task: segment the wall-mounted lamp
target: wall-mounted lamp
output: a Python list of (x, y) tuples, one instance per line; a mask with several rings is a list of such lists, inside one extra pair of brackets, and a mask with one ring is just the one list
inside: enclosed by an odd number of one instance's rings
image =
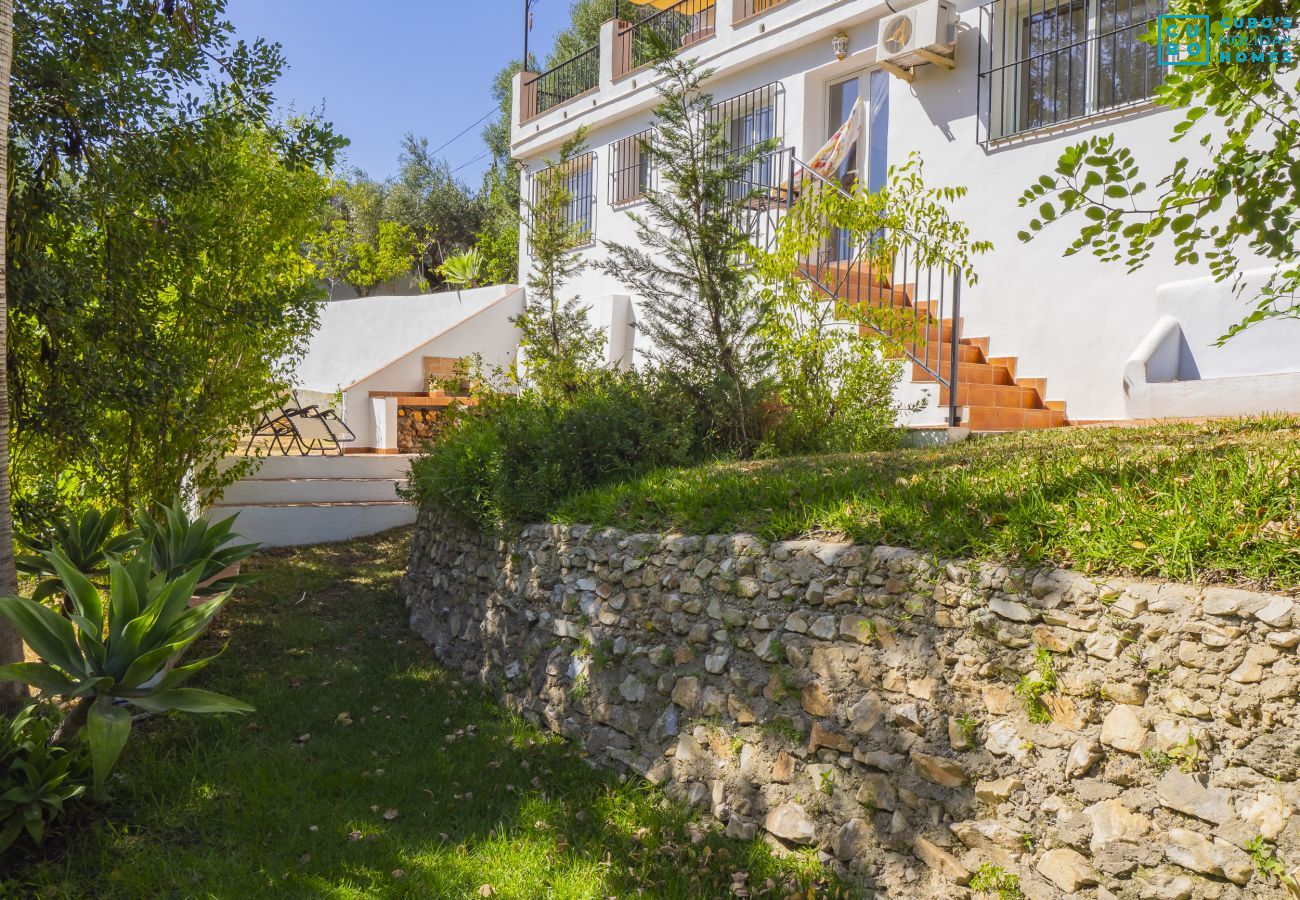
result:
[(841, 31), (832, 38), (832, 46), (836, 59), (840, 61), (844, 60), (848, 54), (849, 38), (846, 32)]

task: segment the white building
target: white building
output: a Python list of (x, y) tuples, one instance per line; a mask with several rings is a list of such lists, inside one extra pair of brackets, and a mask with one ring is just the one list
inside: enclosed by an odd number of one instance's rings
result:
[[(955, 212), (996, 249), (978, 261), (979, 284), (961, 293), (958, 392), (964, 422), (976, 429), (1053, 426), (1069, 422), (1286, 409), (1300, 411), (1300, 362), (1291, 350), (1300, 334), (1297, 323), (1273, 321), (1219, 349), (1213, 341), (1249, 310), (1230, 290), (1158, 250), (1136, 275), (1086, 254), (1062, 257), (1078, 226), (1062, 222), (1027, 245), (1017, 238), (1032, 215), (1017, 205), (1021, 192), (1040, 175), (1051, 172), (1064, 146), (1106, 131), (1137, 152), (1146, 174), (1162, 173), (1195, 142), (1169, 143), (1178, 113), (1159, 109), (1149, 99), (1163, 72), (1152, 48), (1136, 39), (1163, 9), (1163, 0), (956, 0), (923, 0), (638, 0), (653, 5), (637, 23), (606, 21), (597, 46), (546, 73), (521, 73), (515, 80), (512, 148), (524, 168), (524, 189), (579, 126), (587, 126), (590, 154), (573, 170), (573, 217), (589, 229), (593, 240), (576, 251), (598, 260), (604, 241), (632, 242), (638, 192), (648, 174), (638, 158), (636, 136), (651, 126), (658, 97), (645, 56), (645, 33), (653, 29), (717, 72), (708, 86), (735, 140), (776, 139), (796, 160), (808, 160), (842, 124), (859, 96), (867, 105), (855, 151), (838, 175), (882, 186), (888, 168), (918, 150), (932, 185), (966, 185), (970, 192)], [(608, 329), (611, 360), (631, 360), (636, 352), (636, 300), (619, 281), (589, 266), (573, 286)], [(915, 365), (904, 391), (931, 397), (925, 421), (940, 422), (947, 410), (934, 381), (950, 378), (949, 356), (931, 347), (930, 375)], [(898, 10), (912, 15), (889, 30), (891, 38), (919, 42), (921, 52), (892, 56), (879, 45), (880, 25)], [(938, 290), (895, 272), (894, 286), (918, 282), (910, 301), (938, 301)], [(951, 318), (952, 296), (946, 292), (938, 318)], [(521, 236), (521, 267), (528, 270), (528, 244)]]

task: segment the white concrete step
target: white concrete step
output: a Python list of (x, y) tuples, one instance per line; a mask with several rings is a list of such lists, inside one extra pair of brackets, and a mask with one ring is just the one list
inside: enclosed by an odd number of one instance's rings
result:
[[(346, 478), (406, 478), (414, 455), (406, 454), (356, 454), (340, 456), (271, 456), (263, 458), (259, 466), (250, 477), (254, 479)], [(239, 458), (227, 458), (220, 464), (223, 469), (235, 463)]]
[(398, 500), (326, 503), (285, 503), (246, 505), (224, 505), (213, 507), (210, 512), (213, 520), (220, 521), (237, 514), (234, 530), (246, 540), (258, 542), (269, 547), (306, 545), (345, 540), (413, 523), (416, 517), (416, 507)]
[(905, 410), (918, 402), (923, 404), (918, 411), (911, 413), (903, 412), (898, 424), (910, 427), (926, 427), (946, 425), (948, 412), (946, 404), (940, 404), (939, 384), (931, 382), (915, 382), (905, 376), (899, 383), (895, 391), (895, 400), (901, 409)]
[(396, 489), (406, 484), (406, 478), (266, 478), (256, 477), (237, 482), (226, 488), (220, 500), (220, 506), (292, 503), (367, 501), (390, 501), (398, 499)]

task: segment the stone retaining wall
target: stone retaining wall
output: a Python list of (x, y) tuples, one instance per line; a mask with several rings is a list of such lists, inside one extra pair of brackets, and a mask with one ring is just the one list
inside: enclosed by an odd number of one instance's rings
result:
[(1274, 847), (1288, 872), (1300, 861), (1300, 743), (1296, 701), (1300, 608), (1288, 597), (1217, 587), (1091, 578), (1063, 570), (1027, 570), (935, 559), (903, 549), (808, 541), (765, 544), (753, 537), (634, 534), (576, 526), (531, 526), (509, 543), (449, 527), (425, 510), (417, 526), (405, 587), (412, 625), (445, 664), (480, 676), (524, 715), (580, 743), (596, 762), (627, 766), (715, 816), (734, 837), (768, 835), (786, 845), (809, 845), (891, 899), (965, 896), (961, 885), (1014, 873), (1025, 897), (1152, 898), (1162, 900), (1288, 896), (1279, 879), (1255, 873), (1250, 846)]

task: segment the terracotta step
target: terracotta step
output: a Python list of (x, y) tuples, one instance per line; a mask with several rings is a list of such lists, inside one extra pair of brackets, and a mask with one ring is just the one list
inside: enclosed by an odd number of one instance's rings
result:
[(917, 287), (913, 284), (891, 285), (889, 281), (880, 277), (878, 273), (866, 267), (858, 266), (850, 267), (846, 264), (805, 265), (802, 270), (804, 274), (821, 285), (835, 289), (835, 294), (843, 299), (852, 300), (888, 301), (894, 305), (911, 306)]
[[(1037, 390), (1016, 385), (972, 384), (962, 383), (959, 379), (957, 393), (957, 403), (962, 406), (993, 407), (1020, 409), (1043, 409), (1042, 399)], [(947, 404), (948, 388), (941, 386), (939, 403)]]
[(1012, 356), (1005, 356), (1001, 357), (989, 357), (986, 361), (993, 365), (1001, 365), (1007, 368), (1014, 377), (1017, 371), (1018, 357)]
[[(948, 345), (917, 346), (911, 358), (912, 362), (923, 361), (932, 369), (937, 369), (946, 373), (950, 364), (950, 356)], [(958, 364), (985, 365), (986, 363), (978, 348), (959, 344), (958, 349)], [(901, 360), (910, 359), (904, 353), (895, 351), (886, 358)]]
[[(985, 385), (1015, 385), (1010, 372), (1003, 366), (995, 366), (981, 362), (962, 362), (959, 356), (958, 367), (958, 384)], [(922, 354), (918, 354), (933, 370), (938, 371), (943, 378), (948, 379), (950, 368), (948, 353), (944, 353), (936, 365)], [(912, 381), (935, 381), (934, 377), (917, 363), (913, 362)]]
[[(941, 323), (926, 325), (911, 321), (909, 317), (903, 317), (902, 321), (896, 322), (889, 332), (895, 339), (904, 342), (909, 349), (914, 346), (918, 348), (942, 344), (946, 346), (949, 342), (952, 332), (952, 320), (945, 320)], [(864, 325), (859, 327), (861, 334), (871, 330), (868, 326)], [(959, 343), (968, 339), (961, 338)]]
[(906, 287), (885, 287), (857, 281), (851, 278), (844, 282), (830, 285), (837, 288), (836, 294), (847, 301), (869, 303), (873, 305), (892, 306), (912, 309), (914, 304), (910, 290)]
[(914, 301), (913, 306), (919, 313), (930, 316), (933, 321), (950, 317), (952, 309), (952, 303), (951, 299), (940, 300), (936, 299)]
[(1070, 424), (1064, 412), (1050, 409), (1015, 409), (1003, 407), (979, 406), (967, 407), (962, 421), (963, 425), (975, 431), (998, 431), (1039, 429), (1060, 427)]

